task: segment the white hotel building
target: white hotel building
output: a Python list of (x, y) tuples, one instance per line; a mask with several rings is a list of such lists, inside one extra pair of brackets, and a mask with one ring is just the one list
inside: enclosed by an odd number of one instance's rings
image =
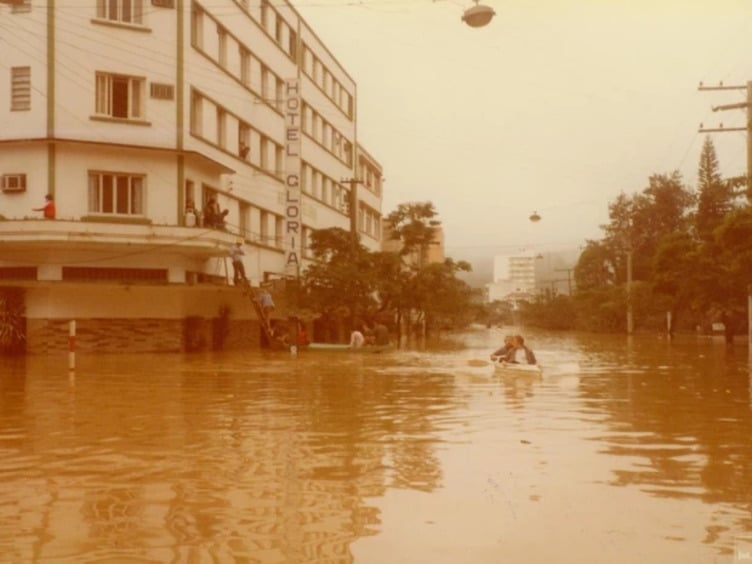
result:
[[(253, 308), (229, 282), (233, 274), (226, 252), (239, 236), (244, 243), (246, 272), (253, 285), (290, 274), (290, 248), (299, 261), (292, 270), (301, 271), (308, 263), (307, 244), (312, 230), (334, 226), (357, 230), (365, 247), (380, 249), (382, 171), (378, 162), (357, 144), (357, 85), (292, 6), (284, 0), (225, 0), (218, 2), (169, 0), (25, 1), (18, 5), (0, 4), (0, 296), (22, 295), (27, 353), (43, 353), (67, 349), (69, 321), (76, 320), (79, 350), (179, 351), (186, 347), (188, 319), (208, 341), (219, 325), (225, 346), (254, 346), (260, 332)], [(298, 83), (299, 201), (290, 204), (289, 93), (284, 85), (291, 79)], [(193, 199), (198, 207), (213, 195), (228, 212), (226, 231), (191, 224), (185, 216), (186, 202)], [(55, 196), (56, 220), (45, 220), (38, 211), (47, 193)], [(287, 226), (291, 207), (302, 225), (291, 240)], [(287, 316), (283, 295), (276, 295), (279, 316)]]

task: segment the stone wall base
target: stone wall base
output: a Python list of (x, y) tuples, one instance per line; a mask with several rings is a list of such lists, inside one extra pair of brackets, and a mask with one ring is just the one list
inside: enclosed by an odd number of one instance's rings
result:
[[(259, 349), (261, 340), (259, 321), (250, 319), (239, 319), (192, 317), (181, 319), (151, 319), (147, 318), (107, 319), (76, 319), (75, 351), (92, 353), (187, 352), (193, 351)], [(38, 354), (43, 355), (64, 353), (70, 351), (69, 322), (59, 320), (27, 319), (26, 353), (32, 355)]]

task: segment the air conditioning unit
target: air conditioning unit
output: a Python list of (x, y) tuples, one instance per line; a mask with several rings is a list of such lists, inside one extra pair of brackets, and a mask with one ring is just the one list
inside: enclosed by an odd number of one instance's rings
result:
[(22, 192), (26, 190), (26, 174), (4, 174), (2, 177), (2, 192)]

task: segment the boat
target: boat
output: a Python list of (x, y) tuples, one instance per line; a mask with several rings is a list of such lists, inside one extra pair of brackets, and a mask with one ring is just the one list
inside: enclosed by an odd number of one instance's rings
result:
[(378, 353), (395, 349), (395, 344), (377, 345), (365, 345), (361, 347), (352, 347), (348, 344), (332, 343), (319, 343), (313, 342), (306, 345), (299, 347), (299, 350), (306, 351), (344, 352), (355, 353)]
[(495, 374), (509, 376), (542, 376), (542, 367), (538, 364), (525, 364), (502, 362), (496, 362), (494, 365)]

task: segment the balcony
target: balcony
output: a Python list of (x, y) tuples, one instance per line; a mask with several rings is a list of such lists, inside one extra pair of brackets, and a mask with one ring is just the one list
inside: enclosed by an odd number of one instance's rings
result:
[(193, 227), (141, 224), (34, 219), (30, 220), (0, 220), (0, 268), (10, 280), (49, 281), (104, 275), (119, 277), (124, 272), (148, 281), (152, 273), (162, 272), (152, 282), (181, 283), (199, 278), (218, 281), (227, 277), (224, 262), (229, 247), (235, 242), (237, 235), (223, 230)]

